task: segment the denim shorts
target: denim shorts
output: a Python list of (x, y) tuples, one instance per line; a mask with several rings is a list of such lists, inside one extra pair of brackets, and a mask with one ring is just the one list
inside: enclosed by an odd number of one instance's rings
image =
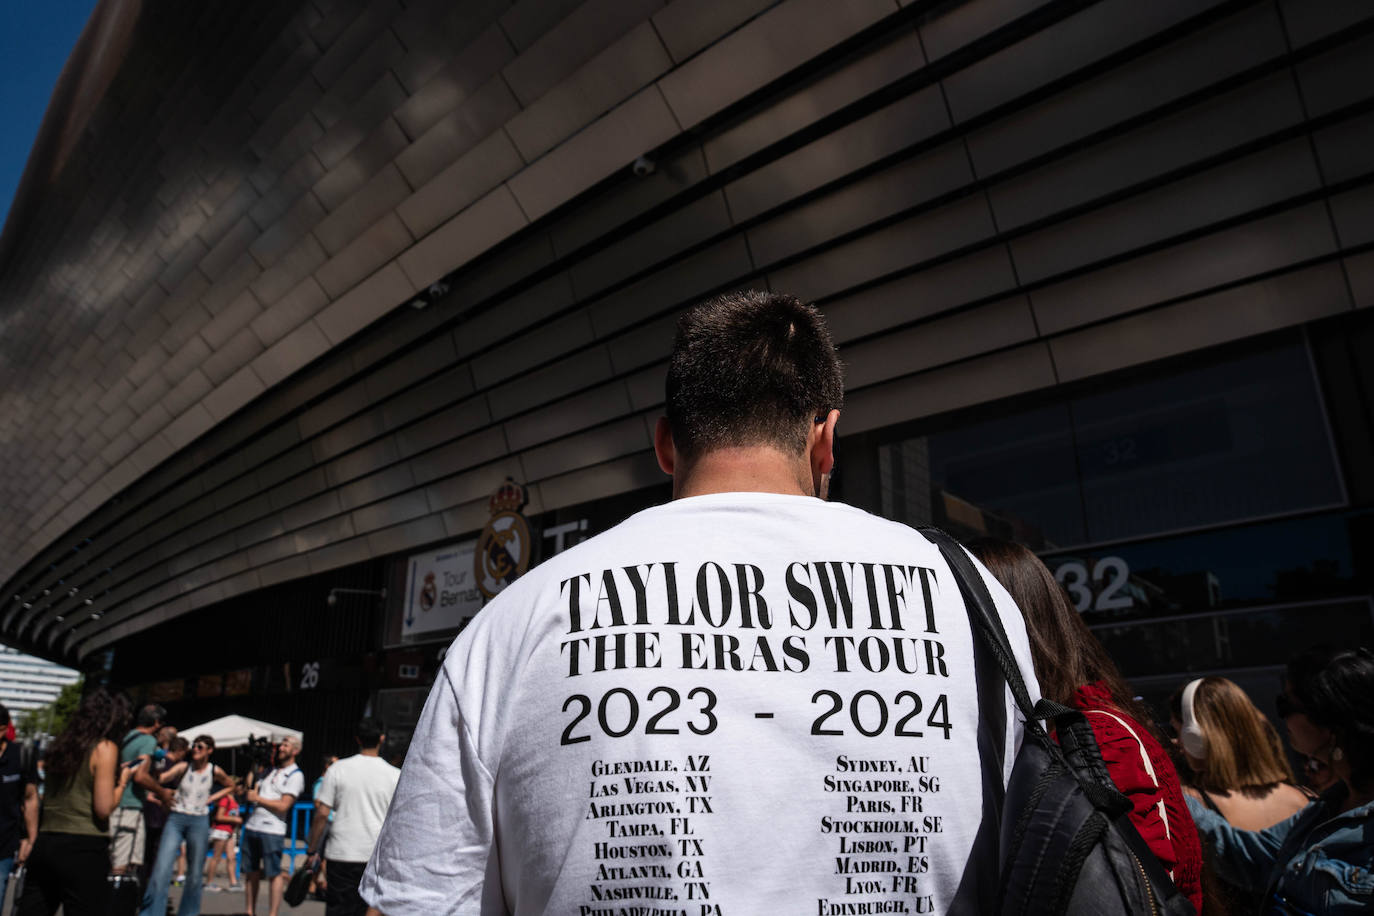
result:
[(243, 860), (243, 871), (248, 872), (261, 872), (265, 877), (272, 878), (282, 873), (282, 852), (285, 838), (281, 835), (267, 834), (245, 828), (242, 832), (240, 847)]

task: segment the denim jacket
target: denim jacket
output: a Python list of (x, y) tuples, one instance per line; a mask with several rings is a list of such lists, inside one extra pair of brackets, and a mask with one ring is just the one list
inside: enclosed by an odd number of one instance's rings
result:
[(1374, 802), (1337, 815), (1348, 789), (1340, 782), (1297, 814), (1264, 830), (1252, 832), (1232, 827), (1225, 819), (1191, 796), (1186, 799), (1200, 833), (1214, 844), (1218, 872), (1237, 885), (1265, 890), (1263, 913), (1320, 914), (1350, 914), (1374, 912)]

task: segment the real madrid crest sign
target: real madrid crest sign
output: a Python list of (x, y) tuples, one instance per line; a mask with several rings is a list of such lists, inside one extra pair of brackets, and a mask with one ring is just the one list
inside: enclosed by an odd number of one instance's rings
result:
[(478, 588), (488, 598), (494, 597), (527, 569), (530, 561), (532, 546), (528, 525), (520, 510), (526, 502), (525, 489), (508, 476), (505, 482), (489, 500), (490, 519), (479, 537), (474, 556), (474, 571)]

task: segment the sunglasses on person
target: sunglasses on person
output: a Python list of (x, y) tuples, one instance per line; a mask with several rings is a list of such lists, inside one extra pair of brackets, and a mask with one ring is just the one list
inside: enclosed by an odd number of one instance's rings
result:
[(204, 743), (199, 742), (191, 744), (193, 749), (202, 750), (212, 750), (211, 746)]

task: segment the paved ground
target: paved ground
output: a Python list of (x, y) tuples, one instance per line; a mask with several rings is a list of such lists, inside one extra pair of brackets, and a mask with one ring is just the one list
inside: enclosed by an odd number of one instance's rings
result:
[[(246, 902), (242, 889), (236, 889), (232, 891), (210, 892), (203, 893), (201, 913), (211, 916), (224, 916), (224, 914), (242, 914), (246, 912)], [(323, 916), (325, 908), (323, 901), (307, 900), (298, 907), (292, 908), (283, 902), (279, 916)], [(265, 916), (268, 910), (267, 899), (267, 890), (265, 886), (259, 890), (257, 916)], [(14, 894), (8, 893), (0, 912), (7, 914), (12, 912), (10, 899)], [(172, 902), (179, 904), (182, 888), (173, 887), (171, 893)]]
[[(240, 889), (217, 892), (206, 892), (202, 894), (201, 913), (216, 916), (223, 914), (242, 914), (247, 913), (244, 892)], [(299, 906), (292, 908), (283, 902), (279, 916), (323, 916), (325, 906), (323, 902), (308, 899)], [(264, 885), (259, 891), (259, 897), (256, 911), (258, 916), (264, 916), (268, 911), (267, 889)], [(171, 897), (174, 902), (179, 903), (182, 888), (173, 887)]]

